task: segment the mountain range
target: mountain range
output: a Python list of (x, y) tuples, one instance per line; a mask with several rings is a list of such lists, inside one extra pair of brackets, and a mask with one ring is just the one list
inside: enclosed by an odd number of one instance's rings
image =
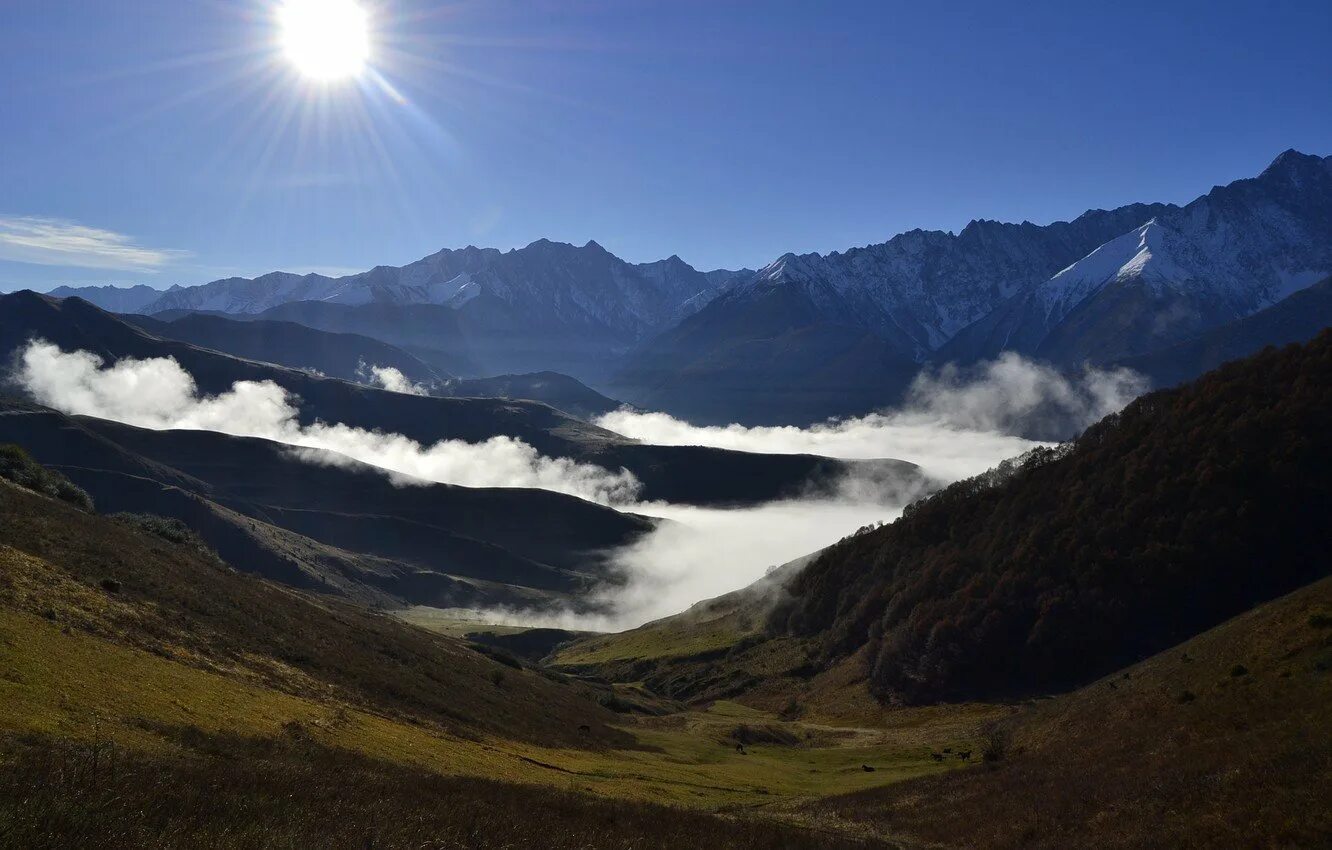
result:
[[(439, 372), (471, 378), (502, 373), (563, 372), (619, 399), (702, 422), (803, 423), (892, 405), (921, 369), (948, 362), (973, 363), (1011, 350), (1068, 369), (1140, 358), (1253, 315), (1332, 274), (1332, 159), (1291, 151), (1281, 154), (1259, 175), (1216, 188), (1186, 205), (1143, 203), (1085, 213), (1072, 221), (1043, 225), (975, 220), (957, 233), (915, 230), (874, 245), (826, 254), (784, 255), (760, 270), (699, 272), (677, 257), (636, 266), (619, 259), (593, 241), (581, 247), (542, 240), (512, 251), (474, 248), (446, 250), (399, 268), (386, 266), (343, 278), (281, 273), (170, 289), (147, 302), (137, 290), (76, 290), (102, 306), (178, 318), (183, 311), (220, 313), (232, 318), (288, 321), (331, 332), (362, 334), (396, 346)], [(1206, 370), (1201, 364), (1179, 363), (1177, 373), (1188, 378)]]

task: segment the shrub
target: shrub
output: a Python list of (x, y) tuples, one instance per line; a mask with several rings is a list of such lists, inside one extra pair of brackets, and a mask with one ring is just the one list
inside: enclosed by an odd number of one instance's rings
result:
[(183, 522), (177, 519), (151, 514), (117, 513), (109, 517), (117, 522), (213, 559), (218, 559), (217, 555), (196, 532)]
[(779, 718), (785, 721), (793, 721), (799, 719), (805, 711), (793, 695), (778, 713)]
[(985, 747), (982, 754), (983, 760), (988, 763), (996, 763), (1003, 760), (1007, 754), (1008, 742), (1008, 733), (1003, 729), (996, 726), (989, 730)]
[(742, 724), (734, 728), (728, 735), (729, 739), (743, 745), (769, 744), (783, 746), (795, 746), (800, 743), (800, 739), (792, 733), (780, 727), (768, 724), (757, 726)]
[(0, 444), (0, 476), (22, 487), (66, 502), (86, 512), (92, 512), (94, 508), (93, 500), (86, 492), (72, 483), (62, 474), (38, 464), (22, 447), (12, 444)]

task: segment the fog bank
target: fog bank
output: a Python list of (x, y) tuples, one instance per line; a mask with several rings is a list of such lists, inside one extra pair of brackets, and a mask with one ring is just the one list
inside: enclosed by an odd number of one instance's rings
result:
[[(487, 621), (616, 631), (680, 611), (701, 600), (744, 587), (772, 568), (824, 547), (867, 524), (893, 521), (920, 491), (871, 480), (844, 480), (835, 495), (783, 501), (742, 509), (711, 509), (636, 501), (640, 486), (632, 474), (542, 455), (523, 441), (500, 436), (476, 444), (447, 439), (426, 446), (401, 434), (376, 432), (335, 423), (300, 424), (292, 398), (274, 382), (239, 382), (215, 397), (200, 394), (192, 377), (174, 359), (122, 360), (109, 366), (89, 352), (66, 352), (39, 340), (21, 352), (15, 377), (39, 402), (68, 413), (84, 414), (154, 429), (198, 429), (270, 439), (289, 445), (296, 456), (311, 463), (346, 464), (350, 459), (378, 467), (402, 487), (437, 482), (477, 487), (535, 487), (561, 492), (670, 521), (612, 558), (623, 583), (605, 587), (584, 602), (596, 612), (486, 611)], [(946, 368), (918, 378), (902, 408), (808, 427), (699, 427), (661, 413), (614, 412), (598, 419), (599, 425), (646, 442), (669, 445), (703, 445), (762, 453), (810, 453), (845, 459), (896, 458), (916, 462), (938, 484), (978, 474), (1041, 443), (1030, 437), (1065, 437), (1123, 406), (1146, 387), (1132, 372), (1088, 370), (1075, 380), (1011, 354), (997, 360), (968, 370)], [(422, 391), (396, 369), (366, 366), (367, 377), (399, 393)]]

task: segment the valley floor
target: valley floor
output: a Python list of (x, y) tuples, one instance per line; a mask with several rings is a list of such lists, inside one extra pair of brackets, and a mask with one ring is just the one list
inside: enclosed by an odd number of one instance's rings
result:
[(183, 734), (300, 741), (445, 776), (466, 776), (541, 785), (623, 799), (662, 802), (710, 811), (736, 811), (788, 806), (825, 795), (863, 790), (963, 765), (954, 755), (940, 763), (931, 753), (979, 750), (976, 728), (987, 712), (966, 707), (947, 713), (927, 712), (895, 728), (864, 728), (809, 721), (782, 721), (773, 714), (728, 701), (654, 716), (624, 713), (620, 727), (635, 742), (626, 749), (547, 747), (500, 738), (456, 736), (331, 699), (301, 697), (76, 632), (31, 614), (0, 610), (0, 728), (13, 739), (32, 736), (143, 753), (175, 752)]
[(1332, 839), (1332, 719), (1332, 578), (1315, 583), (1072, 693), (1011, 704), (946, 704), (912, 708), (881, 707), (864, 690), (864, 668), (852, 661), (810, 674), (791, 663), (800, 656), (790, 642), (755, 638), (756, 613), (742, 592), (623, 635), (587, 637), (557, 651), (551, 667), (523, 661), (499, 646), (468, 643), (333, 600), (294, 592), (235, 572), (207, 554), (0, 482), (0, 807), (0, 848), (97, 847), (568, 848), (1097, 847), (1327, 846)]

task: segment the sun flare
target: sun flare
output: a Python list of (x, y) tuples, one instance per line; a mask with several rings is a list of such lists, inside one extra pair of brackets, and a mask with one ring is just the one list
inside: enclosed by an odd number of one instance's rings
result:
[(364, 67), (370, 56), (369, 15), (357, 0), (283, 0), (278, 10), (282, 47), (287, 58), (302, 75), (319, 81), (333, 81), (356, 76)]

